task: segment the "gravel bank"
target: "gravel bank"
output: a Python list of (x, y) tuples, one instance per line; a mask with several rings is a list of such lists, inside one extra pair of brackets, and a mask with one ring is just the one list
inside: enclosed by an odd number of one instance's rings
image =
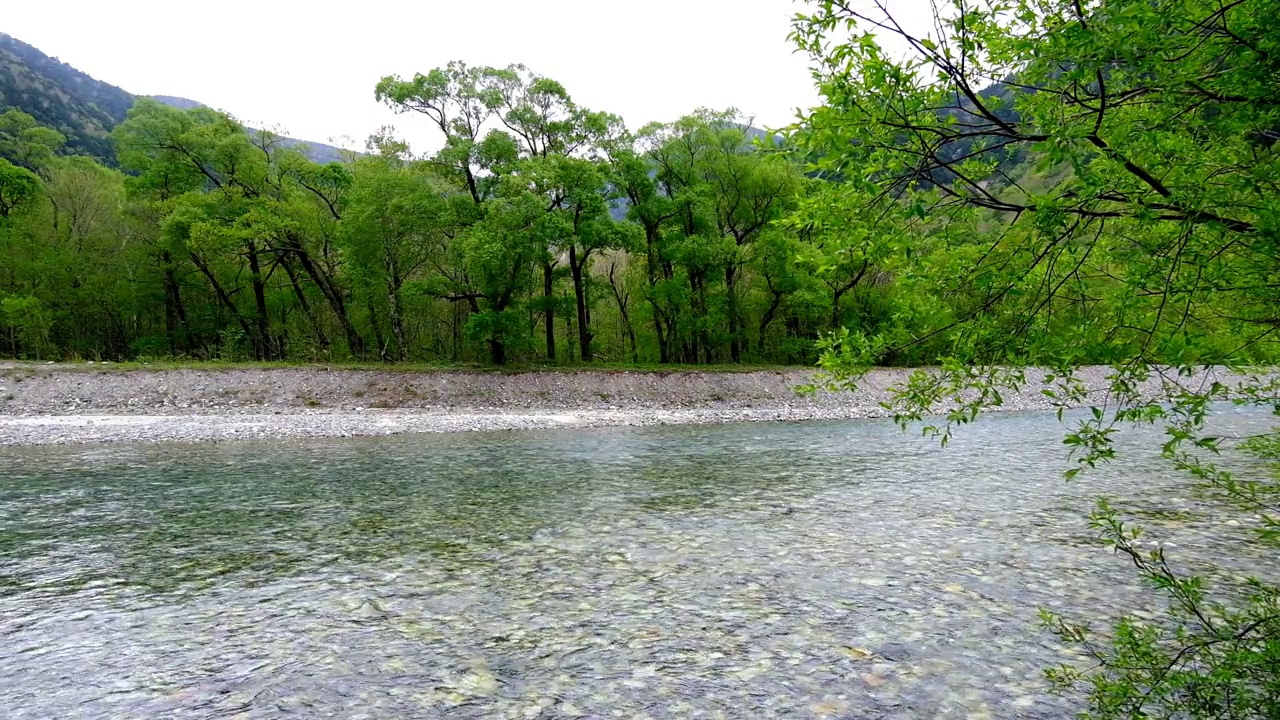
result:
[[(410, 433), (532, 429), (538, 428), (788, 421), (882, 417), (888, 388), (906, 377), (908, 370), (885, 369), (871, 373), (856, 392), (797, 395), (795, 387), (813, 381), (812, 370), (778, 370), (743, 372), (551, 371), (510, 374), (467, 372), (295, 368), (245, 369), (116, 370), (96, 366), (0, 364), (0, 446), (125, 441), (212, 441), (247, 438), (332, 437)], [(1039, 385), (1005, 399), (1004, 411), (1049, 409)], [(1089, 387), (1104, 387), (1107, 368), (1090, 368), (1082, 371)]]

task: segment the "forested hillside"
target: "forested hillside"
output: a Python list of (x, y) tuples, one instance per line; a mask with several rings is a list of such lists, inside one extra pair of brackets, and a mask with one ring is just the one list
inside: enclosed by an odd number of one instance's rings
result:
[[(112, 129), (125, 119), (137, 97), (120, 88), (100, 81), (8, 35), (0, 33), (0, 112), (17, 109), (31, 116), (41, 125), (58, 131), (66, 138), (61, 153), (87, 155), (113, 167), (116, 163), (114, 148), (109, 137)], [(285, 144), (302, 148), (308, 156), (320, 163), (341, 160), (344, 150), (322, 143), (283, 138)], [(196, 101), (170, 96), (156, 96), (157, 101), (183, 109), (200, 106)]]
[(115, 156), (109, 138), (110, 130), (123, 119), (134, 102), (134, 97), (122, 89), (97, 80), (13, 37), (0, 33), (0, 112), (16, 108), (32, 116), (40, 124), (58, 131), (66, 138), (66, 151), (90, 156), (110, 164)]

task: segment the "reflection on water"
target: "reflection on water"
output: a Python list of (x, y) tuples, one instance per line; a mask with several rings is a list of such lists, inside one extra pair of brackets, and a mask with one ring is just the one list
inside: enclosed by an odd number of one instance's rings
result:
[[(1069, 485), (1063, 481), (1062, 429), (1051, 416), (1023, 415), (984, 419), (943, 451), (882, 421), (474, 434), (260, 444), (128, 446), (0, 451), (0, 698), (10, 717), (749, 717), (1069, 717), (1072, 699), (1045, 696), (1040, 668), (1071, 657), (1036, 626), (1036, 607), (1089, 612), (1142, 609), (1149, 600), (1124, 565), (1091, 543), (1083, 516), (1099, 492), (1155, 509), (1145, 521), (1154, 537), (1175, 541), (1188, 564), (1233, 572), (1257, 572), (1270, 558), (1220, 550), (1244, 529), (1221, 524), (1233, 515), (1197, 499), (1147, 455)], [(1255, 430), (1264, 418), (1226, 412), (1223, 427)]]

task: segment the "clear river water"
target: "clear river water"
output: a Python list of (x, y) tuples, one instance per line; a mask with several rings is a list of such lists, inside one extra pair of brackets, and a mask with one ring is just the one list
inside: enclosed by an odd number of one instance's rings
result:
[[(1095, 543), (1084, 516), (1100, 493), (1142, 510), (1141, 521), (1183, 567), (1232, 574), (1273, 568), (1274, 559), (1239, 550), (1238, 514), (1201, 499), (1155, 460), (1150, 447), (1158, 431), (1128, 431), (1120, 443), (1136, 449), (1117, 465), (1066, 483), (1062, 426), (1050, 415), (1010, 413), (964, 428), (947, 449), (881, 421), (508, 432), (264, 443), (123, 445), (0, 449), (0, 714), (8, 718), (693, 718), (1070, 718), (1079, 699), (1048, 694), (1042, 668), (1075, 658), (1038, 625), (1037, 608), (1091, 616), (1153, 608), (1130, 568)], [(1256, 432), (1267, 419), (1227, 410), (1215, 420), (1228, 433)]]

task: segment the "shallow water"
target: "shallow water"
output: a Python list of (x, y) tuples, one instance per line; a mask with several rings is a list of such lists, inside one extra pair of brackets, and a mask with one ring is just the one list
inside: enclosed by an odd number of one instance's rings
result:
[[(1037, 607), (1096, 614), (1150, 607), (1126, 565), (1093, 543), (1083, 516), (1099, 492), (1149, 509), (1145, 522), (1153, 537), (1176, 543), (1175, 559), (1226, 573), (1269, 571), (1266, 560), (1229, 545), (1245, 528), (1223, 524), (1239, 515), (1199, 500), (1146, 453), (1070, 484), (1063, 481), (1062, 427), (1049, 415), (1007, 415), (966, 428), (945, 451), (884, 421), (490, 433), (300, 442), (50, 448), (0, 451), (0, 706), (10, 718), (773, 717), (1069, 718), (1075, 699), (1047, 695), (1041, 668), (1073, 657), (1037, 626)], [(1256, 431), (1266, 419), (1228, 411), (1216, 419), (1229, 432)], [(1128, 433), (1123, 444), (1146, 448), (1155, 435)]]

